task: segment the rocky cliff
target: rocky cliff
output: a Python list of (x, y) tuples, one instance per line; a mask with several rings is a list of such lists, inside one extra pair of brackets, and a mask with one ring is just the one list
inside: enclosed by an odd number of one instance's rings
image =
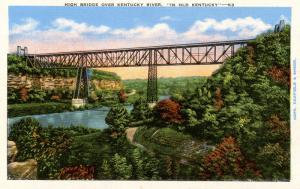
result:
[[(7, 83), (8, 85), (8, 89), (18, 89), (24, 87), (30, 89), (28, 88), (47, 89), (45, 90), (53, 89), (57, 88), (74, 89), (76, 81), (76, 77), (72, 77), (68, 78), (59, 76), (58, 77), (48, 76), (42, 76), (24, 75), (8, 74), (8, 79)], [(118, 90), (122, 88), (122, 85), (120, 81), (100, 80), (90, 80), (91, 84), (95, 86), (96, 89), (107, 89)]]
[(91, 84), (94, 85), (96, 89), (107, 89), (118, 90), (122, 88), (123, 88), (123, 87), (120, 81), (116, 81), (104, 80), (91, 80)]
[(33, 179), (37, 179), (37, 161), (33, 159), (29, 159), (23, 162), (15, 162), (15, 159), (18, 152), (16, 145), (17, 144), (13, 141), (8, 141), (7, 146), (7, 157), (8, 163), (7, 167), (8, 175), (8, 179), (25, 180), (29, 179), (29, 180)]

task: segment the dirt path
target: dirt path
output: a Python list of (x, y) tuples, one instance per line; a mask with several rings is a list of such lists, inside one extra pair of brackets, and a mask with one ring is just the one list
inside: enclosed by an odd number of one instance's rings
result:
[(125, 95), (130, 96), (136, 94), (136, 90), (134, 89), (131, 89), (133, 90), (129, 93)]
[(139, 127), (132, 127), (127, 129), (126, 130), (126, 136), (128, 140), (132, 143), (134, 143), (133, 140), (134, 135), (136, 131), (138, 128)]

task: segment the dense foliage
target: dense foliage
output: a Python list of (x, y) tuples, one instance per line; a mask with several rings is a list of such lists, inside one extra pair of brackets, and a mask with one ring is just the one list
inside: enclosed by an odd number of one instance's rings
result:
[(68, 77), (75, 77), (77, 72), (76, 69), (44, 69), (31, 67), (26, 61), (24, 57), (13, 55), (8, 55), (7, 59), (8, 65), (8, 73), (12, 73), (17, 75), (21, 74), (23, 75), (27, 74), (28, 75), (47, 76), (52, 76), (57, 77), (55, 76)]
[(27, 103), (48, 102), (58, 102), (60, 101), (72, 99), (73, 93), (73, 91), (69, 89), (59, 88), (46, 90), (44, 89), (32, 88), (28, 89), (24, 87), (23, 87), (19, 89), (9, 89), (8, 92), (8, 103), (10, 104), (23, 103)]
[(228, 180), (237, 179), (241, 180), (248, 179), (257, 179), (261, 178), (261, 174), (257, 169), (254, 163), (250, 162), (245, 158), (240, 149), (234, 138), (230, 137), (227, 137), (219, 144), (215, 150), (205, 156), (202, 160), (203, 170), (199, 174), (199, 176), (208, 180)]
[(58, 178), (61, 169), (62, 163), (65, 161), (66, 157), (69, 153), (71, 143), (74, 137), (88, 134), (93, 133), (98, 130), (92, 129), (88, 129), (84, 127), (79, 126), (75, 126), (67, 128), (55, 128), (51, 126), (44, 128), (38, 123), (38, 121), (32, 118), (25, 118), (11, 126), (9, 135), (8, 139), (15, 141), (18, 149), (17, 161), (24, 161), (28, 159), (33, 159), (37, 160), (38, 164), (38, 179), (53, 179)]
[[(169, 127), (189, 134), (194, 137), (205, 141), (212, 145), (216, 145), (217, 149), (201, 158), (199, 171), (197, 179), (215, 179), (222, 180), (226, 179), (283, 180), (288, 180), (290, 176), (290, 132), (289, 123), (290, 111), (289, 107), (290, 101), (289, 91), (290, 87), (290, 29), (288, 25), (282, 33), (266, 33), (259, 36), (254, 40), (248, 43), (247, 47), (240, 48), (234, 57), (227, 59), (223, 67), (204, 82), (199, 83), (193, 92), (185, 92), (173, 95), (170, 100), (179, 106), (166, 107), (166, 100), (159, 102), (154, 109), (154, 120), (163, 120), (147, 124), (148, 127)], [(151, 136), (138, 139), (148, 146), (154, 145)], [(170, 117), (177, 118), (176, 124), (165, 124), (171, 121)], [(161, 146), (164, 141), (158, 142)], [(169, 111), (173, 109), (177, 111)]]
[(92, 72), (91, 75), (91, 79), (94, 80), (106, 80), (115, 81), (119, 81), (121, 80), (120, 75), (119, 77), (116, 73), (105, 71), (93, 69), (90, 71)]
[[(161, 96), (180, 95), (183, 93), (189, 93), (195, 90), (196, 87), (200, 84), (204, 83), (207, 79), (204, 77), (178, 77), (176, 78), (158, 78), (158, 95)], [(133, 103), (137, 100), (142, 96), (146, 96), (147, 86), (147, 80), (145, 79), (135, 79), (131, 80), (126, 80), (122, 81), (124, 85), (125, 90), (127, 93), (132, 91), (135, 90), (137, 94), (130, 96), (129, 95), (128, 101), (132, 103)]]
[(226, 137), (230, 136), (235, 138), (240, 147), (241, 151), (248, 160), (256, 164), (262, 175), (262, 179), (273, 180), (284, 180), (289, 179), (289, 170), (290, 138), (289, 123), (290, 111), (289, 107), (290, 101), (289, 91), (290, 49), (290, 30), (288, 26), (284, 32), (276, 33), (267, 33), (257, 37), (256, 39), (249, 43), (247, 47), (239, 49), (235, 57), (227, 59), (223, 67), (216, 73), (208, 79), (206, 83), (198, 87), (195, 92), (190, 94), (179, 100), (182, 107), (182, 111), (186, 123), (179, 128), (197, 137), (201, 137), (213, 143), (219, 143)]
[(17, 161), (23, 161), (27, 159), (36, 159), (38, 162), (38, 179), (110, 179), (159, 179), (159, 160), (152, 155), (138, 148), (133, 146), (129, 143), (124, 135), (114, 136), (111, 134), (115, 131), (108, 129), (104, 131), (77, 126), (67, 128), (59, 127), (41, 127), (37, 120), (30, 118), (24, 118), (11, 127), (8, 139), (16, 142), (18, 150)]

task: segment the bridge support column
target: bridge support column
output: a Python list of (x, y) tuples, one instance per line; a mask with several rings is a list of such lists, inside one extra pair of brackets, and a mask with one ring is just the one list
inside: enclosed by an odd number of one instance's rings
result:
[(86, 104), (89, 94), (89, 88), (88, 77), (87, 68), (85, 67), (79, 67), (77, 71), (76, 86), (73, 94), (72, 105), (76, 107), (82, 106)]
[(148, 71), (148, 76), (147, 93), (147, 102), (150, 103), (156, 102), (158, 100), (157, 91), (157, 52), (154, 50), (150, 50), (149, 53)]
[(86, 105), (87, 102), (86, 99), (72, 99), (72, 106), (76, 107), (77, 108), (78, 108), (82, 106)]

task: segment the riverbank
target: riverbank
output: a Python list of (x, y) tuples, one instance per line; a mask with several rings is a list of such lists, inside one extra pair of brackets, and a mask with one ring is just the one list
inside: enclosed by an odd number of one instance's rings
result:
[(8, 116), (9, 118), (21, 116), (31, 115), (42, 114), (55, 113), (67, 111), (71, 111), (72, 109), (71, 105), (70, 103), (58, 102), (47, 102), (45, 103), (28, 103), (16, 104), (12, 104), (8, 105)]
[(99, 103), (87, 104), (84, 106), (77, 108), (76, 108), (72, 106), (70, 101), (65, 101), (61, 102), (54, 102), (34, 103), (29, 103), (13, 104), (9, 104), (8, 107), (8, 118), (18, 117), (22, 116), (35, 115), (45, 114), (58, 113), (66, 112), (79, 111), (87, 110), (97, 108), (103, 107), (103, 105)]

